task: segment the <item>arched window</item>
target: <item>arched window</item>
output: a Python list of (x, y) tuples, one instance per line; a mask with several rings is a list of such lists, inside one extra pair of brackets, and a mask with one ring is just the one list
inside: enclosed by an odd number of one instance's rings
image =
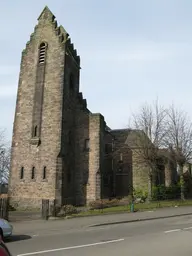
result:
[(36, 178), (35, 177), (35, 167), (32, 167), (31, 178), (32, 179)]
[(46, 165), (43, 169), (43, 179), (46, 179)]
[(46, 48), (46, 44), (45, 43), (41, 43), (39, 50), (39, 64), (44, 64), (45, 62)]
[(21, 167), (20, 174), (20, 179), (23, 179), (24, 177), (24, 167)]

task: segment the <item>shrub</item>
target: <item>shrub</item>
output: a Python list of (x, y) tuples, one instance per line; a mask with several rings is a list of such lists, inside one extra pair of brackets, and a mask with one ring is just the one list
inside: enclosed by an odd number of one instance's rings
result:
[(128, 196), (123, 198), (119, 201), (119, 205), (129, 205), (130, 203), (131, 201), (132, 203), (132, 196), (130, 195)]
[(94, 200), (96, 201), (91, 201), (89, 204), (89, 206), (91, 210), (98, 209), (103, 209), (104, 208), (104, 204), (106, 206), (104, 203), (104, 201), (100, 200)]
[(8, 211), (16, 211), (15, 207), (11, 205), (8, 205)]
[(61, 206), (55, 205), (56, 206), (51, 206), (50, 209), (51, 216), (55, 217), (56, 216), (58, 215), (61, 209)]
[(178, 199), (180, 196), (180, 186), (178, 185), (171, 185), (173, 186), (165, 187), (164, 185), (161, 185), (153, 187), (153, 200), (163, 200)]
[(159, 190), (158, 186), (154, 186), (152, 189), (152, 199), (155, 200), (159, 200)]
[(63, 217), (68, 215), (77, 214), (78, 212), (77, 208), (75, 206), (71, 205), (63, 205), (60, 210), (58, 214), (58, 216)]
[(180, 193), (181, 195), (180, 190), (180, 186), (179, 184), (177, 185), (173, 185), (169, 187), (166, 188), (166, 198), (169, 199), (176, 199), (180, 198)]
[(167, 190), (166, 192), (166, 187), (163, 185), (159, 185), (153, 188), (153, 199), (158, 200), (165, 200), (166, 198)]
[(113, 200), (109, 200), (107, 204), (110, 206), (108, 207), (112, 207), (117, 206), (119, 205), (119, 201), (121, 200), (115, 199), (111, 199)]
[(136, 199), (140, 198), (141, 200), (145, 201), (148, 195), (147, 191), (140, 189), (135, 189), (134, 194), (134, 198)]
[(119, 204), (119, 200), (117, 199), (107, 200), (109, 199), (104, 199), (102, 200), (96, 200), (89, 203), (89, 205), (90, 209), (94, 210), (95, 209), (102, 209), (111, 207), (118, 206)]

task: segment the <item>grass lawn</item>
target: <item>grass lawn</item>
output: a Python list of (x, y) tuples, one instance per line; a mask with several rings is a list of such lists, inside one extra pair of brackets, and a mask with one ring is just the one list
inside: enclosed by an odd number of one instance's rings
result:
[[(136, 211), (140, 211), (151, 210), (159, 208), (167, 207), (184, 206), (192, 206), (192, 200), (187, 200), (183, 201), (179, 200), (174, 200), (176, 201), (156, 201), (149, 203), (139, 203), (134, 205), (135, 212)], [(126, 205), (122, 206), (118, 206), (102, 209), (90, 210), (78, 213), (78, 214), (73, 215), (74, 217), (77, 216), (88, 216), (105, 214), (116, 213), (130, 212), (130, 205)]]

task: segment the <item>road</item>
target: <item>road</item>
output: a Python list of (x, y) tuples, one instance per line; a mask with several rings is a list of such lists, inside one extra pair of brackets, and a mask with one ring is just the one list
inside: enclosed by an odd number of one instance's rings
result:
[(95, 226), (83, 225), (85, 218), (76, 220), (72, 220), (68, 223), (82, 222), (82, 225), (76, 225), (66, 228), (65, 229), (64, 221), (56, 221), (46, 224), (35, 221), (30, 224), (32, 226), (29, 231), (29, 224), (25, 223), (17, 224), (15, 234), (11, 240), (6, 243), (14, 256), (42, 255), (59, 256), (65, 255), (70, 256), (84, 255), (101, 256), (107, 255), (114, 256), (123, 255), (140, 256), (148, 256), (161, 255), (187, 256), (191, 255), (192, 249), (192, 215), (186, 216), (137, 222), (120, 224)]

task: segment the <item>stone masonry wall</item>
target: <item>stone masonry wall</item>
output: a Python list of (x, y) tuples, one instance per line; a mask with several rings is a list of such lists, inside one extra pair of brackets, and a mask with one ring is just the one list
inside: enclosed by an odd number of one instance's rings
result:
[(114, 187), (115, 195), (119, 197), (124, 196), (128, 196), (132, 191), (132, 152), (128, 145), (125, 143), (127, 138), (128, 133), (126, 129), (120, 129), (116, 130), (112, 130), (111, 133), (113, 134), (114, 138), (114, 148), (113, 157), (114, 179)]
[[(64, 79), (63, 98), (62, 117), (61, 151), (62, 159), (63, 157), (62, 182), (62, 190), (61, 194), (62, 200), (62, 204), (75, 204), (76, 202), (75, 194), (76, 186), (76, 150), (78, 146), (77, 140), (78, 142), (77, 134), (78, 126), (76, 122), (76, 118), (77, 112), (79, 108), (79, 101), (78, 97), (79, 93), (79, 72), (80, 58), (77, 63), (76, 59), (75, 61), (76, 55), (76, 50), (72, 50), (68, 45), (66, 48), (65, 64)], [(71, 56), (71, 51), (72, 51), (74, 56)]]
[(114, 181), (113, 162), (113, 156), (112, 158), (113, 152), (113, 137), (111, 133), (105, 131), (104, 136), (104, 144), (105, 151), (103, 168), (102, 183), (102, 198), (108, 198), (113, 196), (113, 189), (114, 191), (113, 185)]
[[(62, 90), (64, 63), (64, 46), (61, 42), (57, 34), (57, 28), (54, 23), (52, 14), (46, 8), (39, 19), (39, 23), (35, 28), (34, 34), (32, 34), (30, 40), (25, 49), (22, 55), (21, 67), (17, 99), (17, 103), (15, 115), (13, 135), (12, 146), (11, 168), (9, 188), (10, 203), (17, 208), (36, 208), (41, 207), (40, 203), (42, 198), (55, 199), (57, 189), (56, 184), (61, 187), (61, 182), (56, 182), (57, 168), (57, 157), (60, 152), (61, 124), (62, 114), (61, 110), (62, 106)], [(43, 114), (42, 121), (41, 144), (39, 145), (31, 143), (31, 135), (34, 91), (36, 79), (36, 70), (38, 58), (38, 47), (42, 41), (48, 42), (44, 88)], [(32, 167), (35, 167), (35, 178), (31, 180), (31, 173)], [(24, 168), (24, 178), (20, 179), (21, 166)], [(46, 180), (42, 178), (44, 165), (46, 168)], [(61, 195), (60, 191), (57, 195)]]
[(80, 97), (80, 101), (78, 107), (76, 111), (76, 142), (75, 163), (75, 197), (76, 205), (85, 205), (86, 203), (87, 191), (87, 186), (89, 186), (89, 153), (90, 149), (86, 147), (85, 142), (86, 144), (86, 140), (90, 140), (89, 128), (89, 116), (90, 114), (88, 110), (82, 104), (82, 97), (81, 99), (82, 93), (78, 96)]
[(171, 186), (173, 182), (172, 183), (173, 179), (172, 178), (173, 174), (172, 176), (172, 171), (171, 164), (169, 163), (165, 165), (165, 171), (164, 169), (165, 175), (165, 186), (167, 187)]
[(100, 114), (90, 114), (89, 119), (89, 135), (90, 141), (89, 162), (89, 176), (87, 190), (86, 195), (87, 193), (87, 203), (94, 200), (102, 198), (101, 197), (101, 175), (103, 170), (104, 154), (103, 150), (104, 150), (104, 119), (102, 115)]
[(133, 188), (137, 190), (137, 189), (141, 190), (140, 189), (144, 191), (148, 191), (148, 169), (149, 167), (144, 164), (141, 160), (137, 153), (133, 150), (132, 151), (132, 164), (133, 182)]

